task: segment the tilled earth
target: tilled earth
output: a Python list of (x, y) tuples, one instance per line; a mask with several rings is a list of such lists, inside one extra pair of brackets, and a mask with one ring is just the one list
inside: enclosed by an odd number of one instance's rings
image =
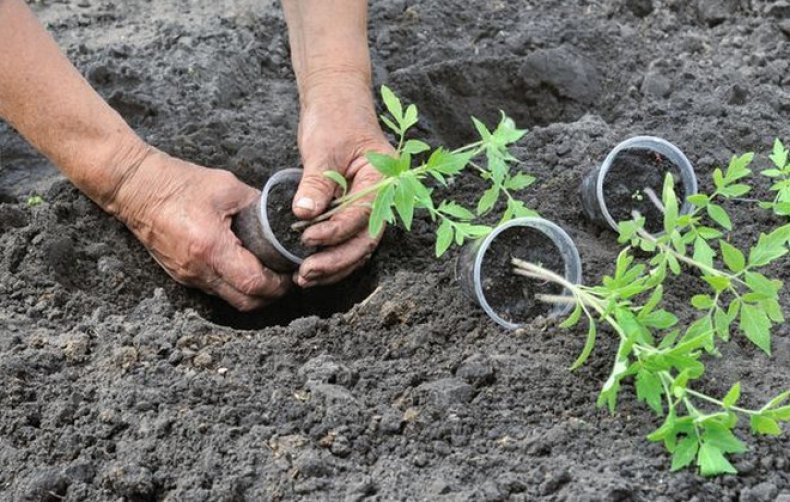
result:
[[(594, 400), (613, 358), (612, 337), (603, 336), (588, 365), (572, 374), (567, 368), (583, 345), (583, 331), (565, 332), (539, 319), (517, 333), (502, 332), (462, 295), (454, 280), (452, 259), (434, 260), (431, 224), (423, 214), (410, 235), (391, 228), (369, 268), (339, 287), (293, 296), (261, 315), (236, 315), (219, 301), (173, 284), (128, 232), (79, 193), (7, 126), (0, 128), (0, 500), (193, 501), (278, 500), (682, 500), (790, 501), (790, 436), (751, 440), (745, 426), (738, 430), (752, 448), (733, 459), (741, 475), (706, 479), (690, 471), (671, 473), (664, 448), (643, 439), (658, 423), (626, 385), (617, 414), (596, 410)], [(634, 134), (657, 134), (679, 145), (696, 166), (705, 189), (712, 169), (742, 151), (760, 151), (755, 164), (763, 168), (773, 137), (790, 140), (790, 4), (783, 0), (383, 1), (371, 5), (370, 37), (377, 84), (386, 83), (420, 107), (424, 120), (420, 133), (436, 144), (458, 145), (472, 137), (469, 113), (493, 123), (502, 109), (531, 131), (516, 150), (524, 169), (540, 179), (525, 195), (527, 203), (568, 230), (577, 242), (590, 283), (609, 271), (618, 249), (614, 235), (583, 220), (577, 188), (581, 179), (618, 142)], [(88, 80), (153, 145), (188, 160), (228, 169), (257, 187), (275, 170), (299, 165), (295, 139), (298, 107), (280, 6), (252, 1), (59, 0), (32, 5)], [(790, 332), (785, 324), (777, 328), (771, 360), (740, 338), (723, 347), (723, 358), (710, 360), (704, 390), (719, 394), (741, 379), (746, 404), (756, 406), (790, 385)], [(738, 227), (734, 240), (743, 246), (779, 221), (748, 202), (730, 206)], [(668, 306), (689, 317), (687, 301), (698, 280), (688, 275), (669, 285)], [(469, 176), (452, 185), (453, 197), (469, 203), (480, 193), (480, 182)], [(45, 203), (29, 208), (25, 199), (35, 192)], [(787, 262), (772, 269), (774, 275), (789, 278)]]

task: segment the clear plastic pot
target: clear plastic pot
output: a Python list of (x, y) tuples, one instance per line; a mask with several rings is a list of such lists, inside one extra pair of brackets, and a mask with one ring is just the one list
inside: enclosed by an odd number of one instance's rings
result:
[[(538, 231), (550, 239), (556, 247), (564, 263), (564, 278), (573, 284), (579, 284), (582, 279), (582, 269), (581, 260), (574, 242), (564, 230), (553, 222), (537, 217), (525, 217), (512, 220), (507, 223), (496, 228), (485, 238), (465, 245), (462, 250), (457, 260), (455, 274), (463, 292), (482, 307), (486, 314), (498, 324), (510, 330), (516, 329), (523, 326), (523, 322), (514, 322), (506, 320), (493, 309), (486, 298), (482, 282), (481, 269), (487, 252), (494, 241), (506, 230), (515, 227), (528, 227)], [(551, 318), (569, 313), (572, 304), (556, 304), (548, 314)], [(561, 295), (569, 295), (569, 292), (564, 290)]]
[(285, 273), (290, 272), (298, 268), (306, 256), (300, 256), (289, 250), (277, 239), (272, 230), (268, 217), (268, 199), (270, 191), (277, 185), (284, 183), (297, 183), (301, 180), (303, 169), (291, 168), (278, 171), (269, 178), (263, 188), (259, 199), (239, 212), (234, 219), (232, 226), (234, 233), (238, 236), (245, 248), (251, 252), (267, 267), (278, 272)]
[(621, 151), (628, 149), (645, 149), (652, 150), (668, 158), (680, 170), (680, 180), (683, 186), (685, 195), (679, 214), (686, 214), (692, 211), (693, 207), (686, 199), (690, 196), (696, 194), (698, 189), (696, 175), (692, 164), (680, 149), (666, 140), (658, 137), (648, 136), (637, 136), (626, 140), (617, 145), (608, 155), (601, 165), (587, 174), (583, 179), (581, 185), (581, 198), (583, 210), (588, 219), (603, 226), (608, 226), (617, 231), (617, 223), (612, 216), (607, 206), (603, 191), (605, 179), (611, 167), (614, 160)]

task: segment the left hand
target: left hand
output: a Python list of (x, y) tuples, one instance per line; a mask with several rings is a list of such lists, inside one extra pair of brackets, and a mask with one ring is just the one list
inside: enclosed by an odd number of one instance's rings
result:
[[(322, 174), (328, 170), (334, 170), (345, 176), (349, 183), (349, 193), (355, 193), (379, 181), (382, 175), (364, 158), (366, 153), (372, 151), (392, 155), (394, 151), (378, 124), (369, 83), (336, 76), (322, 89), (313, 89), (308, 100), (303, 100), (298, 135), (298, 143), (304, 167), (304, 175), (293, 201), (293, 211), (301, 220), (314, 218), (327, 210), (339, 187)], [(382, 235), (373, 237), (368, 234), (369, 203), (350, 207), (334, 215), (328, 220), (308, 227), (301, 238), (306, 245), (325, 247), (321, 251), (307, 258), (294, 276), (294, 282), (302, 288), (333, 283), (343, 279), (365, 263), (377, 246)], [(360, 202), (373, 202), (371, 197)]]

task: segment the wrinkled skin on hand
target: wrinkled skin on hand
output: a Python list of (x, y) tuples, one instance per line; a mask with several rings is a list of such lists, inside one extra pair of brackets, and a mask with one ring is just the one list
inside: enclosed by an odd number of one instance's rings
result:
[[(369, 86), (356, 84), (345, 85), (334, 81), (324, 92), (313, 89), (310, 99), (303, 102), (298, 133), (298, 143), (305, 171), (302, 181), (293, 202), (294, 213), (301, 219), (310, 219), (319, 215), (329, 208), (333, 198), (340, 193), (337, 185), (321, 173), (333, 169), (344, 175), (349, 183), (349, 193), (355, 193), (379, 181), (382, 175), (364, 159), (366, 153), (372, 151), (393, 155), (394, 150), (385, 137), (378, 123)], [(325, 247), (320, 252), (307, 258), (292, 278), (301, 288), (329, 284), (343, 279), (365, 263), (375, 249), (381, 236), (370, 237), (367, 228), (371, 197), (334, 215), (326, 221), (308, 227), (301, 238), (306, 245)]]
[(131, 230), (168, 274), (179, 283), (198, 288), (221, 297), (239, 310), (246, 311), (259, 308), (286, 293), (291, 284), (290, 277), (276, 273), (262, 266), (255, 256), (245, 249), (230, 228), (232, 216), (257, 198), (258, 191), (244, 184), (228, 171), (207, 168), (173, 158), (153, 149), (126, 178), (118, 190), (113, 203), (117, 215)]

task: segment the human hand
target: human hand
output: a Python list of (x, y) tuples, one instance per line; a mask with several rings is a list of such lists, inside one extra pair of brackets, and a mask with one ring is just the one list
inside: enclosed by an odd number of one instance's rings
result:
[(107, 208), (126, 224), (168, 274), (179, 283), (195, 287), (219, 296), (236, 308), (243, 311), (258, 309), (285, 293), (290, 285), (290, 278), (264, 268), (255, 256), (245, 249), (230, 228), (232, 216), (258, 198), (258, 191), (241, 182), (229, 171), (210, 169), (176, 159), (154, 149), (125, 178)]
[[(328, 170), (334, 170), (345, 176), (349, 183), (349, 193), (357, 193), (382, 179), (377, 170), (366, 161), (365, 154), (371, 151), (392, 155), (394, 151), (379, 126), (369, 85), (365, 82), (347, 81), (341, 76), (335, 76), (323, 87), (313, 86), (303, 101), (298, 134), (298, 142), (304, 167), (304, 174), (293, 202), (293, 211), (300, 219), (311, 219), (323, 213), (329, 206), (339, 187), (322, 174)], [(302, 240), (306, 245), (324, 247), (321, 251), (307, 258), (292, 279), (301, 287), (330, 284), (343, 279), (365, 263), (374, 250), (381, 236), (371, 237), (367, 229), (370, 197), (334, 215), (330, 219), (310, 226), (303, 233)]]

